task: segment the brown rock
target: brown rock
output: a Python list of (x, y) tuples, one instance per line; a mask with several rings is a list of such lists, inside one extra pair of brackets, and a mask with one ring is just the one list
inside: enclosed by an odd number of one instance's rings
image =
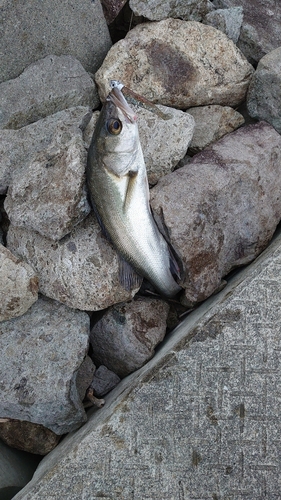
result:
[(134, 91), (154, 102), (182, 109), (193, 106), (216, 104), (233, 106), (238, 104), (244, 99), (253, 69), (246, 59), (232, 41), (228, 39), (226, 35), (212, 27), (204, 25), (198, 22), (184, 21), (177, 19), (168, 19), (158, 22), (141, 24), (129, 32), (125, 38), (114, 45), (107, 55), (102, 66), (95, 75), (101, 98), (105, 99), (109, 91), (109, 85), (110, 79), (118, 79)]
[(34, 454), (45, 455), (51, 451), (58, 443), (61, 437), (42, 425), (26, 421), (22, 421), (14, 419), (0, 419), (0, 437), (5, 443), (13, 448), (16, 448)]
[(90, 341), (93, 348), (93, 359), (96, 365), (102, 364), (122, 378), (128, 374), (144, 365), (154, 354), (154, 350), (156, 346), (164, 337), (166, 330), (166, 321), (169, 309), (168, 304), (162, 300), (141, 298), (128, 303), (118, 304), (109, 309), (103, 316), (94, 326), (91, 332)]
[(151, 191), (151, 204), (156, 218), (168, 233), (172, 244), (181, 256), (186, 270), (186, 274), (183, 285), (188, 303), (200, 302), (212, 294), (219, 287), (222, 277), (235, 267), (250, 262), (264, 249), (270, 240), (281, 217), (281, 179), (280, 172), (281, 150), (281, 137), (271, 126), (264, 122), (247, 126), (227, 135), (195, 156), (186, 166), (163, 178), (159, 182)]

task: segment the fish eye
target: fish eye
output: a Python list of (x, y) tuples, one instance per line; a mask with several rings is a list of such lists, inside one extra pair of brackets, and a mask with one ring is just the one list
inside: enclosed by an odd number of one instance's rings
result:
[(120, 120), (118, 119), (110, 119), (109, 121), (108, 119), (106, 126), (109, 133), (113, 135), (119, 135), (122, 129), (122, 124)]

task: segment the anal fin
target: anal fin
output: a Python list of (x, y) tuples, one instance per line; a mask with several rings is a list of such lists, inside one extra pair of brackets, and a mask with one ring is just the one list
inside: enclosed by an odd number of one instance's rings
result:
[(138, 288), (142, 285), (143, 277), (138, 274), (129, 263), (119, 256), (119, 279), (121, 284), (125, 290), (130, 291), (133, 289)]

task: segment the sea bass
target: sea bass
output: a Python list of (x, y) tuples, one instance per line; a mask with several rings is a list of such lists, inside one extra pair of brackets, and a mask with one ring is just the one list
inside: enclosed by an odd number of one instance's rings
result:
[(144, 277), (164, 296), (171, 297), (182, 290), (173, 277), (171, 270), (175, 270), (177, 265), (170, 251), (168, 244), (158, 229), (151, 212), (149, 201), (149, 189), (146, 169), (138, 133), (137, 116), (128, 104), (121, 90), (123, 85), (113, 80), (112, 88), (102, 109), (94, 132), (88, 155), (87, 170), (87, 180), (93, 207), (99, 222), (105, 233), (121, 257), (123, 263), (121, 267), (122, 283), (126, 289), (136, 285), (135, 276)]

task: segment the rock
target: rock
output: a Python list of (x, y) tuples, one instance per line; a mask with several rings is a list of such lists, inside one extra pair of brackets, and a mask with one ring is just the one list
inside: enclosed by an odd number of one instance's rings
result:
[(106, 398), (106, 406), (91, 416), (85, 426), (67, 438), (40, 463), (32, 480), (13, 500), (45, 500), (56, 499), (59, 491), (59, 500), (75, 500), (81, 498), (177, 500), (214, 499), (252, 500), (265, 498), (277, 500), (280, 495), (280, 390), (281, 368), (280, 360), (281, 288), (281, 241), (279, 236), (270, 248), (221, 292), (192, 313), (169, 337), (159, 349), (157, 354), (148, 364), (126, 379)]
[(72, 431), (86, 421), (86, 415), (77, 390), (77, 373), (83, 361), (88, 349), (89, 339), (89, 316), (84, 312), (72, 310), (63, 305), (50, 300), (40, 298), (23, 316), (1, 323), (1, 331), (0, 342), (3, 361), (0, 368), (1, 382), (0, 405), (0, 414), (2, 418), (15, 419), (40, 424), (59, 435)]
[(109, 309), (103, 316), (94, 326), (91, 331), (90, 341), (93, 349), (92, 357), (96, 365), (102, 364), (122, 378), (144, 365), (154, 354), (154, 350), (157, 344), (163, 339), (166, 332), (166, 323), (169, 307), (167, 303), (158, 299), (147, 299), (144, 298), (127, 303), (118, 304)]
[(207, 13), (204, 19), (204, 23), (222, 31), (235, 43), (238, 41), (240, 34), (243, 18), (243, 8), (240, 6), (227, 9), (218, 9), (214, 11)]
[(78, 392), (79, 394), (79, 398), (82, 402), (85, 397), (86, 393), (86, 391), (92, 382), (96, 369), (96, 368), (91, 359), (88, 355), (87, 355), (84, 360), (78, 371), (77, 378), (77, 384), (76, 382)]
[[(6, 153), (0, 161), (4, 166), (4, 172), (1, 184), (3, 189), (7, 181), (10, 185), (4, 207), (10, 220), (14, 225), (34, 230), (54, 240), (58, 240), (70, 232), (77, 223), (86, 217), (90, 210), (85, 188), (85, 180), (86, 152), (82, 132), (90, 118), (91, 114), (84, 106), (62, 111), (14, 132), (13, 148), (9, 149), (10, 131), (3, 131), (4, 149)], [(5, 169), (5, 157), (8, 157), (7, 165), (10, 169), (11, 182), (6, 180), (9, 176)]]
[(117, 16), (127, 1), (128, 0), (101, 0), (101, 4), (103, 9), (105, 19), (106, 19), (107, 24), (111, 24)]
[(247, 108), (251, 117), (261, 120), (265, 120), (275, 127), (275, 129), (281, 134), (281, 46), (263, 57), (258, 64), (257, 69), (250, 84), (247, 96)]
[(9, 500), (17, 493), (31, 480), (39, 462), (38, 457), (33, 456), (21, 451), (16, 450), (9, 447), (3, 442), (0, 439), (0, 492), (2, 500)]
[(177, 0), (173, 2), (169, 0), (130, 0), (129, 4), (135, 15), (144, 17), (152, 21), (158, 21), (169, 18), (179, 18), (188, 21), (201, 21), (206, 14), (214, 9), (214, 8), (210, 0)]
[(214, 6), (221, 8), (243, 7), (243, 22), (241, 28), (240, 36), (237, 45), (251, 63), (255, 64), (266, 54), (281, 45), (281, 32), (280, 28), (281, 16), (281, 3), (274, 0), (268, 0), (265, 2), (262, 0), (213, 0)]
[(99, 226), (93, 213), (60, 242), (55, 242), (40, 235), (36, 232), (10, 226), (7, 237), (7, 245), (10, 250), (21, 256), (34, 267), (39, 277), (39, 289), (41, 293), (74, 308), (92, 311), (106, 308), (115, 303), (128, 300), (133, 297), (137, 290), (127, 291), (119, 284), (119, 260), (117, 254), (102, 234)]
[(121, 379), (115, 373), (104, 366), (105, 365), (100, 365), (96, 371), (90, 386), (93, 390), (95, 396), (101, 397), (107, 394), (111, 390), (118, 385)]
[(127, 34), (126, 38), (115, 44), (107, 55), (102, 66), (95, 75), (95, 80), (98, 85), (101, 99), (105, 99), (109, 91), (109, 80), (116, 79), (122, 81), (126, 86), (141, 95), (154, 102), (173, 107), (183, 109), (194, 106), (216, 104), (233, 106), (243, 101), (253, 71), (252, 67), (233, 43), (221, 31), (194, 21), (189, 22), (176, 19), (167, 19), (159, 22), (141, 24), (137, 26)]
[(50, 55), (32, 64), (25, 69), (21, 75), (14, 79), (0, 84), (0, 128), (17, 129), (50, 115), (67, 108), (79, 106), (84, 106), (94, 108), (98, 107), (99, 101), (96, 87), (93, 81), (89, 75), (78, 60), (71, 56), (58, 56)]
[(1, 292), (0, 313), (0, 322), (22, 315), (34, 304), (38, 298), (38, 279), (36, 274), (32, 268), (26, 263), (17, 258), (6, 248), (2, 245), (0, 245), (0, 288)]
[[(140, 107), (134, 106), (130, 104), (132, 108), (134, 108), (138, 118), (138, 126), (140, 139), (147, 171), (149, 184), (153, 185), (157, 183), (160, 177), (172, 171), (178, 163), (185, 155), (193, 134), (194, 128), (194, 119), (188, 114), (176, 109), (163, 106), (157, 106), (170, 119), (164, 120), (156, 114)], [(87, 147), (89, 147), (98, 116), (98, 112), (95, 112), (91, 121), (87, 127), (85, 133)]]
[(202, 301), (215, 292), (220, 285), (221, 279), (233, 268), (250, 262), (264, 249), (270, 240), (281, 217), (281, 179), (280, 172), (281, 150), (281, 136), (265, 121), (253, 125), (249, 125), (227, 135), (192, 158), (187, 165), (162, 178), (151, 191), (151, 205), (158, 224), (166, 230), (172, 244), (183, 260), (186, 272), (184, 283), (187, 304), (193, 304)]
[(58, 443), (61, 437), (56, 434), (42, 425), (34, 423), (28, 421), (12, 420), (7, 419), (7, 421), (0, 421), (0, 437), (5, 443), (13, 448), (40, 455), (45, 455), (51, 451)]
[(194, 154), (200, 151), (226, 134), (235, 130), (245, 122), (243, 116), (232, 108), (227, 106), (212, 105), (206, 106), (190, 108), (186, 111), (195, 118), (195, 126), (194, 133), (189, 147), (189, 151)]
[(157, 106), (160, 110), (170, 117), (168, 120), (164, 120), (155, 114), (143, 108), (135, 108), (138, 118), (139, 134), (144, 156), (145, 163), (147, 170), (149, 184), (155, 185), (162, 176), (172, 171), (178, 163), (185, 155), (193, 135), (195, 123), (192, 117), (188, 114), (176, 109), (163, 106)]
[(8, 0), (3, 0), (2, 3), (0, 31), (2, 32), (2, 47), (6, 48), (1, 52), (0, 65), (0, 82), (15, 78), (30, 64), (50, 54), (60, 55), (70, 55), (77, 58), (86, 70), (94, 73), (100, 66), (111, 45), (109, 33), (99, 0), (93, 2), (89, 0), (82, 0), (78, 3), (74, 0), (51, 0), (34, 4), (32, 0), (14, 3)]

